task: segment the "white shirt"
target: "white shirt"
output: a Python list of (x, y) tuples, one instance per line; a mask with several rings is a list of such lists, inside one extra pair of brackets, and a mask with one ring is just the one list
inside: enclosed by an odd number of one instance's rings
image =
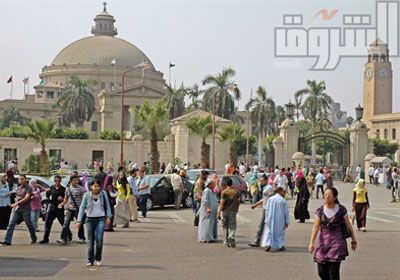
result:
[(374, 174), (374, 168), (372, 167), (371, 166), (368, 170), (368, 174), (369, 176), (373, 176)]
[(274, 180), (274, 184), (275, 183), (277, 187), (282, 187), (286, 192), (286, 184), (288, 184), (288, 180), (286, 176), (287, 175), (281, 175), (283, 176), (277, 175)]
[(361, 172), (361, 167), (358, 166), (356, 169), (356, 172), (359, 176)]
[(242, 176), (245, 172), (246, 170), (246, 169), (244, 165), (240, 165), (239, 167), (239, 171)]
[(258, 172), (259, 166), (258, 165), (254, 165), (253, 168), (253, 172), (256, 173)]

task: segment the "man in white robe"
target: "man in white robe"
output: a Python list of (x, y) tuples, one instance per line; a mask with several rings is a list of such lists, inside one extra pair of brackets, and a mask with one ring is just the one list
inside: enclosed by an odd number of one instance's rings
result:
[(268, 200), (266, 208), (266, 217), (265, 222), (267, 223), (267, 227), (265, 231), (263, 239), (262, 246), (267, 248), (264, 250), (268, 251), (272, 248), (273, 249), (277, 249), (281, 251), (285, 251), (285, 229), (289, 226), (290, 222), (288, 206), (284, 197), (285, 195), (285, 190), (281, 187), (276, 188), (276, 194)]

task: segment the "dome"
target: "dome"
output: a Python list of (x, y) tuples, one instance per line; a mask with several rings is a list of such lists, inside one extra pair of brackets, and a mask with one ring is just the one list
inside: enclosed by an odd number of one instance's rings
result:
[(372, 159), (376, 157), (376, 155), (374, 154), (367, 154), (364, 159), (364, 161), (371, 161)]
[(301, 152), (296, 152), (293, 154), (291, 159), (294, 160), (304, 160), (305, 158), (304, 154)]
[(122, 67), (126, 67), (128, 66), (133, 67), (138, 64), (139, 64), (145, 60), (150, 62), (151, 66), (149, 67), (154, 69), (154, 67), (146, 55), (142, 51), (132, 44), (124, 40), (110, 36), (94, 36), (81, 39), (69, 45), (60, 52), (55, 58), (52, 63), (52, 65), (75, 65), (79, 64), (84, 65), (92, 65), (94, 64), (106, 66), (110, 66), (115, 58), (116, 60), (116, 65)]

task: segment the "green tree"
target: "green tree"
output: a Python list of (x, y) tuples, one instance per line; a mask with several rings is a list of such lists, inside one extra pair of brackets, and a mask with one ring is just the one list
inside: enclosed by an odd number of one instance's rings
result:
[(374, 148), (374, 154), (377, 156), (383, 156), (388, 157), (392, 159), (393, 154), (397, 151), (398, 147), (398, 144), (396, 143), (392, 143), (387, 140), (385, 140), (377, 138), (373, 138)]
[(346, 119), (346, 123), (349, 127), (353, 124), (354, 120), (354, 118), (350, 116), (349, 115)]
[[(244, 156), (246, 155), (247, 145), (247, 138), (246, 136), (242, 136), (241, 138), (236, 141), (235, 142), (235, 148), (237, 152), (237, 156), (240, 157)], [(257, 141), (257, 137), (252, 135), (250, 135), (249, 138), (249, 154), (252, 155), (257, 153), (257, 147), (256, 143)]]
[(203, 98), (203, 102), (202, 107), (203, 109), (211, 112), (213, 104), (213, 96), (215, 93), (215, 113), (219, 116), (228, 119), (233, 120), (235, 113), (235, 101), (239, 101), (241, 96), (240, 91), (237, 87), (233, 79), (236, 73), (232, 68), (223, 68), (222, 72), (214, 76), (208, 75), (202, 80), (202, 84), (210, 86), (205, 92)]
[(275, 103), (272, 98), (268, 97), (266, 90), (264, 87), (259, 86), (256, 92), (256, 98), (251, 98), (249, 102), (246, 105), (246, 110), (250, 110), (253, 107), (251, 114), (251, 119), (252, 123), (256, 126), (258, 133), (258, 150), (259, 166), (263, 166), (263, 151), (262, 144), (264, 136), (268, 132), (269, 124), (273, 123), (275, 118)]
[[(324, 81), (317, 82), (314, 80), (307, 80), (307, 88), (302, 89), (296, 92), (294, 96), (299, 98), (305, 96), (306, 98), (302, 106), (303, 110), (303, 114), (305, 118), (311, 121), (313, 130), (316, 128), (317, 118), (327, 112), (334, 100), (325, 92), (326, 88), (326, 85)], [(316, 153), (314, 140), (312, 140), (312, 164), (315, 164), (315, 155)]]
[(185, 108), (184, 97), (185, 93), (185, 89), (181, 88), (177, 90), (173, 88), (169, 85), (165, 84), (167, 91), (166, 95), (163, 97), (163, 101), (165, 105), (165, 106), (169, 112), (169, 119), (173, 119), (180, 116), (184, 113)]
[[(186, 122), (186, 125), (189, 130), (190, 134), (199, 136), (202, 140), (200, 155), (200, 160), (201, 168), (207, 168), (209, 165), (209, 157), (207, 151), (206, 139), (212, 134), (212, 120), (211, 113), (210, 115), (204, 118), (197, 116), (193, 117)], [(216, 121), (215, 127), (217, 128), (219, 124)]]
[(296, 113), (295, 113), (297, 121), (298, 123), (299, 121), (300, 113), (302, 109), (302, 97), (300, 96), (296, 96), (295, 94), (295, 101), (294, 106)]
[(186, 93), (190, 100), (191, 100), (191, 104), (189, 105), (189, 109), (192, 110), (196, 110), (201, 108), (201, 103), (199, 99), (199, 98), (203, 93), (203, 92), (196, 83), (193, 86), (186, 91)]
[(22, 135), (25, 139), (30, 140), (36, 143), (40, 144), (41, 147), (39, 167), (40, 173), (44, 174), (48, 172), (48, 156), (46, 150), (47, 139), (52, 138), (52, 137), (56, 123), (55, 121), (47, 120), (35, 120), (34, 122), (30, 122), (26, 123), (26, 126), (23, 131)]
[(160, 100), (155, 104), (151, 104), (149, 101), (145, 100), (140, 109), (134, 109), (135, 118), (137, 122), (141, 125), (148, 127), (150, 130), (150, 146), (151, 144), (150, 152), (150, 157), (151, 173), (159, 173), (159, 155), (157, 143), (157, 132), (156, 128), (157, 124), (162, 122), (168, 117), (168, 113), (164, 105), (162, 100)]
[(11, 106), (5, 109), (4, 109), (0, 118), (0, 129), (3, 129), (12, 125), (16, 125), (17, 124), (21, 125), (30, 120), (27, 118), (22, 116), (18, 108), (14, 107), (15, 106)]
[(68, 86), (68, 89), (61, 94), (58, 98), (55, 107), (59, 109), (59, 115), (62, 125), (69, 126), (73, 123), (77, 129), (77, 127), (82, 127), (83, 123), (90, 120), (95, 110), (95, 99), (93, 95), (91, 86), (97, 84), (97, 82), (93, 80), (84, 81), (80, 80), (77, 76), (71, 76)]
[(300, 120), (298, 123), (299, 129), (299, 133), (302, 137), (303, 136), (307, 134), (311, 131), (312, 127), (312, 123), (308, 120)]
[(239, 140), (243, 137), (244, 132), (244, 128), (238, 124), (232, 123), (220, 129), (217, 133), (217, 138), (222, 142), (229, 142), (230, 146), (230, 155), (229, 153), (231, 163), (236, 165), (237, 163), (237, 153), (235, 145), (235, 142)]

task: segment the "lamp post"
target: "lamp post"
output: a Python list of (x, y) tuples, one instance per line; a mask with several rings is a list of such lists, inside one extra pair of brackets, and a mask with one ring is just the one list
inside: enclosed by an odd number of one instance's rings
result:
[(120, 166), (123, 166), (123, 129), (124, 109), (124, 91), (125, 75), (129, 72), (140, 69), (144, 69), (150, 66), (150, 62), (146, 61), (139, 64), (138, 64), (132, 68), (130, 68), (123, 72), (122, 78), (121, 89), (121, 118), (120, 137)]
[(238, 88), (236, 84), (233, 84), (226, 88), (222, 88), (216, 91), (213, 95), (213, 103), (212, 108), (213, 106), (212, 115), (213, 113), (212, 126), (212, 168), (214, 171), (215, 167), (215, 100), (216, 94), (217, 94), (225, 90)]
[(293, 105), (289, 99), (289, 103), (285, 105), (286, 109), (286, 114), (288, 119), (293, 119), (294, 113), (294, 106), (295, 108), (294, 103)]
[(363, 107), (359, 106), (361, 105), (359, 103), (358, 105), (355, 109), (356, 115), (357, 120), (360, 121), (361, 121), (363, 114)]

